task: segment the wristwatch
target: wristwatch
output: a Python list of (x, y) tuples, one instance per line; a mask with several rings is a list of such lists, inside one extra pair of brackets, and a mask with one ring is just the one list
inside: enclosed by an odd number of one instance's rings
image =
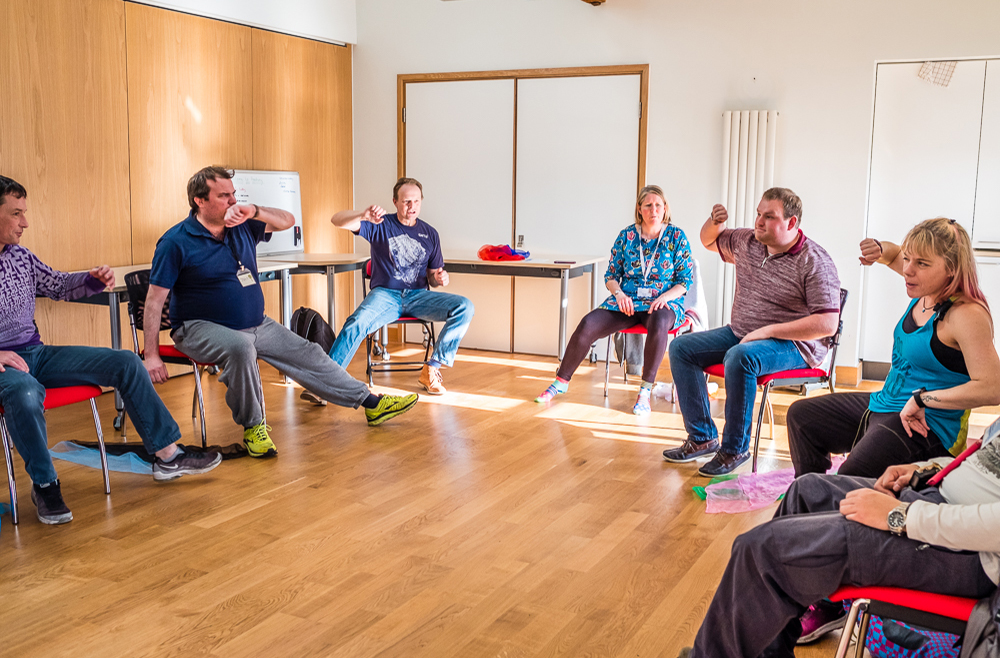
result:
[(922, 387), (917, 389), (912, 392), (912, 396), (914, 400), (918, 407), (922, 409), (927, 407), (921, 398), (922, 394), (927, 392), (926, 387)]
[(887, 522), (889, 529), (893, 534), (901, 536), (905, 534), (906, 530), (906, 514), (910, 503), (905, 503), (899, 505), (889, 512), (887, 518)]
[(254, 204), (253, 204), (255, 208), (255, 212), (254, 215), (249, 219), (254, 219), (254, 220), (258, 219), (260, 211), (260, 207), (258, 205)]

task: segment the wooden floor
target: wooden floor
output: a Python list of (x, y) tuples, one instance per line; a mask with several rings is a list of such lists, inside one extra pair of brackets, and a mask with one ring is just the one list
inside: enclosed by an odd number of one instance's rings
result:
[[(73, 523), (51, 528), (36, 521), (22, 462), (14, 460), (21, 496), (21, 526), (14, 528), (5, 514), (0, 535), (0, 656), (426, 656), (430, 657), (673, 656), (691, 642), (723, 570), (733, 537), (770, 517), (774, 508), (738, 515), (708, 515), (690, 487), (706, 483), (691, 465), (667, 465), (659, 452), (683, 440), (681, 415), (665, 401), (655, 401), (651, 418), (639, 420), (630, 413), (636, 388), (624, 386), (617, 368), (609, 400), (602, 397), (603, 368), (581, 367), (568, 394), (547, 408), (530, 401), (552, 380), (555, 359), (463, 351), (455, 368), (444, 371), (449, 393), (439, 398), (424, 396), (411, 412), (378, 428), (367, 428), (362, 410), (310, 406), (270, 368), (262, 368), (271, 433), (281, 453), (277, 460), (229, 460), (209, 475), (156, 484), (149, 476), (112, 473), (112, 496), (103, 495), (98, 471), (57, 461)], [(210, 443), (227, 444), (242, 439), (224, 403), (224, 389), (213, 376), (206, 383)], [(80, 405), (49, 412), (50, 439), (94, 440), (88, 407)], [(190, 419), (192, 377), (177, 377), (158, 388), (189, 442), (197, 442), (197, 429)], [(378, 376), (377, 391), (417, 390), (415, 372)], [(783, 427), (779, 423), (763, 467), (787, 466)], [(99, 399), (105, 431), (111, 437), (112, 396)], [(831, 641), (799, 651), (800, 656), (833, 655)], [(779, 421), (794, 396), (776, 395)], [(358, 358), (350, 371), (364, 377)]]

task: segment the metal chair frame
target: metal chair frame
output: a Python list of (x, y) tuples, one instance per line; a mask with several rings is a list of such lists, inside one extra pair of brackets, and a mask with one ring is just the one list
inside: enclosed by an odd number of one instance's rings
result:
[[(408, 372), (421, 371), (429, 359), (436, 340), (433, 322), (409, 316), (402, 316), (366, 335), (366, 373), (368, 377), (369, 386), (373, 385), (373, 373), (394, 371), (401, 372)], [(386, 346), (387, 340), (381, 339), (381, 343), (373, 337), (391, 324), (419, 324), (423, 327), (425, 352), (423, 361), (404, 361), (389, 363), (390, 356)], [(362, 269), (362, 285), (363, 301), (367, 296), (369, 290), (368, 283), (371, 276), (371, 261), (369, 258)], [(381, 357), (382, 363), (374, 363), (372, 359), (373, 350)]]
[[(160, 344), (160, 357), (163, 362), (172, 364), (192, 367), (195, 380), (195, 388), (192, 403), (192, 418), (199, 417), (202, 446), (207, 447), (206, 419), (202, 383), (202, 375), (205, 369), (216, 365), (198, 363), (172, 345)], [(134, 351), (139, 357), (144, 359), (144, 351), (140, 347), (137, 331), (143, 328), (144, 307), (149, 285), (148, 280), (150, 269), (133, 271), (125, 275), (125, 282), (129, 292), (128, 311), (133, 340)], [(169, 292), (162, 308), (160, 331), (172, 329), (167, 315), (170, 299)]]
[[(760, 376), (757, 380), (757, 385), (763, 387), (762, 400), (758, 414), (754, 438), (752, 464), (752, 472), (757, 473), (759, 444), (765, 408), (768, 410), (771, 424), (771, 433), (773, 439), (773, 410), (769, 398), (769, 392), (774, 387), (792, 387), (813, 384), (827, 385), (831, 393), (835, 391), (836, 368), (836, 356), (843, 329), (843, 312), (849, 292), (841, 287), (837, 330), (830, 338), (829, 365), (825, 372), (815, 369), (787, 370)], [(720, 363), (705, 369), (707, 381), (709, 375), (724, 377), (724, 366)], [(808, 374), (797, 374), (808, 371)]]
[[(110, 495), (110, 483), (104, 439), (95, 399), (104, 392), (99, 386), (83, 385), (79, 386), (46, 388), (46, 401), (50, 402), (50, 392), (59, 392), (68, 394), (74, 392), (84, 395), (67, 402), (45, 404), (44, 408), (48, 410), (84, 401), (89, 400), (97, 434), (102, 467), (105, 494)], [(19, 516), (17, 492), (13, 466), (12, 441), (4, 416), (4, 409), (0, 406), (0, 441), (2, 445), (7, 467), (7, 473), (13, 525), (19, 524)]]
[(903, 622), (931, 630), (960, 635), (964, 633), (969, 616), (976, 603), (975, 599), (928, 593), (900, 588), (880, 587), (841, 587), (828, 598), (834, 602), (853, 599), (835, 656), (839, 658), (846, 658), (856, 621), (861, 618), (855, 657), (863, 658), (870, 619), (872, 615)]
[[(618, 335), (625, 335), (629, 334), (638, 335), (646, 335), (649, 333), (643, 324), (638, 324), (626, 329), (615, 333), (608, 337), (606, 357), (606, 365), (604, 389), (604, 397), (607, 398), (609, 394), (610, 370), (610, 359), (611, 345), (616, 339)], [(668, 334), (668, 346), (671, 339), (679, 335), (693, 331), (693, 323), (690, 316), (686, 316), (681, 325), (671, 330)], [(624, 356), (621, 363), (623, 370), (624, 384), (628, 384), (627, 360)]]

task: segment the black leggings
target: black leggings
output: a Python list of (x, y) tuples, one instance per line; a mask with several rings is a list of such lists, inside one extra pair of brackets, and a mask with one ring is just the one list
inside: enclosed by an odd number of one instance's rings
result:
[(645, 344), (642, 379), (646, 382), (653, 382), (664, 356), (669, 332), (674, 328), (675, 314), (668, 306), (651, 313), (647, 311), (637, 312), (630, 317), (619, 311), (596, 309), (587, 314), (581, 321), (572, 335), (557, 373), (558, 377), (568, 381), (585, 357), (594, 341), (622, 330), (641, 324), (645, 326), (648, 333)]
[(831, 467), (830, 453), (851, 453), (837, 472), (841, 475), (879, 478), (890, 465), (905, 464), (950, 455), (939, 439), (931, 430), (926, 438), (913, 431), (912, 437), (907, 435), (898, 413), (868, 413), (870, 393), (837, 393), (798, 401), (789, 407), (786, 418), (789, 446), (796, 477), (809, 473), (823, 473)]

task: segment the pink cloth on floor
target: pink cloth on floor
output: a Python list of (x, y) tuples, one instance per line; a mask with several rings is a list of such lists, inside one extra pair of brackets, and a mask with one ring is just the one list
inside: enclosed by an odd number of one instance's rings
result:
[[(705, 513), (739, 513), (760, 509), (776, 502), (787, 490), (794, 479), (794, 468), (789, 468), (763, 473), (742, 473), (736, 479), (711, 484), (705, 488), (707, 505)], [(844, 456), (838, 455), (833, 457), (833, 466), (827, 473), (835, 473), (844, 460)]]

